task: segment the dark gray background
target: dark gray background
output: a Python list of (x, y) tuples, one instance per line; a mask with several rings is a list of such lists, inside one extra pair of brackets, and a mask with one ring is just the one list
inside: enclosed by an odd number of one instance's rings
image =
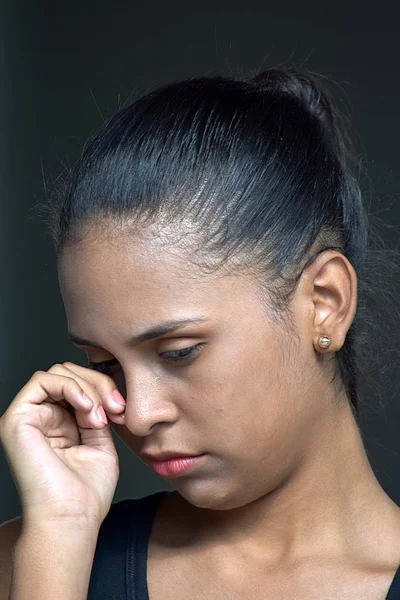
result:
[[(168, 81), (192, 76), (271, 67), (292, 61), (335, 80), (344, 89), (352, 115), (359, 152), (363, 154), (370, 180), (366, 195), (374, 212), (396, 227), (386, 235), (388, 243), (397, 243), (400, 220), (398, 155), (400, 87), (398, 73), (400, 43), (395, 3), (300, 2), (228, 3), (180, 3), (150, 2), (143, 6), (132, 2), (56, 1), (31, 0), (3, 8), (0, 68), (3, 84), (0, 97), (2, 126), (1, 161), (2, 254), (3, 264), (1, 375), (1, 414), (36, 369), (47, 369), (56, 362), (71, 360), (84, 364), (84, 355), (67, 342), (65, 317), (57, 281), (54, 252), (34, 208), (43, 199), (50, 182), (77, 158), (87, 136), (124, 101)], [(385, 409), (370, 403), (366, 391), (363, 430), (369, 458), (384, 489), (400, 505), (399, 458), (400, 399), (397, 393)], [(121, 461), (121, 474), (114, 501), (130, 496), (137, 497), (161, 489), (171, 489), (166, 481), (154, 474), (116, 439)], [(0, 522), (22, 513), (18, 495), (4, 455), (0, 451)]]

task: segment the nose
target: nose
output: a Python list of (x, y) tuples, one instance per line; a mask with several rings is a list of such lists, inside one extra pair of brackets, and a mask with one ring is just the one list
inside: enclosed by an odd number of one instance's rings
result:
[(136, 373), (134, 377), (127, 378), (125, 384), (123, 392), (119, 387), (121, 393), (125, 392), (124, 396), (126, 400), (125, 417), (125, 426), (130, 432), (136, 436), (146, 436), (154, 429), (157, 424), (166, 423), (170, 424), (174, 422), (178, 419), (178, 410), (176, 405), (173, 400), (173, 395), (166, 384), (165, 380), (158, 379), (153, 376), (140, 376)]

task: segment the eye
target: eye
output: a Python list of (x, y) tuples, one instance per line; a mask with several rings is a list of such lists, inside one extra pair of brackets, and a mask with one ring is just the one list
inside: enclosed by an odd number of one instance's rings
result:
[(109, 360), (100, 362), (94, 362), (88, 361), (87, 367), (94, 370), (107, 374), (111, 374), (118, 370), (119, 366), (117, 359), (113, 359)]
[[(175, 350), (168, 351), (160, 354), (160, 356), (168, 360), (179, 361), (183, 361), (186, 359), (193, 359), (201, 350), (201, 346), (204, 344), (198, 344), (191, 347)], [(117, 359), (106, 360), (108, 361), (96, 362), (88, 361), (87, 367), (106, 374), (113, 374), (120, 368)]]
[(188, 358), (192, 359), (200, 352), (202, 344), (198, 344), (191, 347), (180, 349), (175, 351), (175, 350), (168, 351), (160, 354), (161, 357), (168, 359), (177, 360), (175, 361), (183, 360)]

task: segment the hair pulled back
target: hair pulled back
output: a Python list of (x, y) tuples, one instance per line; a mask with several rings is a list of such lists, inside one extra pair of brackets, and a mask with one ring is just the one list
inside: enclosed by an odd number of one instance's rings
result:
[[(184, 234), (187, 222), (192, 224), (184, 244), (191, 260), (203, 260), (204, 265), (229, 264), (250, 269), (258, 274), (268, 307), (283, 316), (302, 270), (317, 254), (333, 247), (346, 256), (361, 277), (368, 249), (368, 227), (359, 184), (351, 169), (351, 156), (332, 104), (312, 75), (293, 68), (267, 70), (248, 78), (215, 76), (194, 78), (162, 86), (117, 111), (88, 141), (55, 201), (49, 203), (49, 228), (58, 256), (68, 244), (79, 243), (91, 223), (106, 223), (109, 217), (116, 222), (152, 223), (161, 220)], [(358, 408), (357, 316), (341, 349), (336, 354), (337, 372), (355, 414)]]

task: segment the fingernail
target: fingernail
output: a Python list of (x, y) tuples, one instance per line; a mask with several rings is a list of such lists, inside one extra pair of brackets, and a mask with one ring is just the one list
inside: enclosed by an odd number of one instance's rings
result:
[(82, 396), (85, 401), (85, 405), (86, 403), (89, 408), (89, 406), (92, 407), (93, 405), (93, 400), (84, 392), (83, 391)]
[(102, 406), (100, 406), (96, 411), (96, 415), (99, 420), (105, 424), (108, 424), (108, 420), (104, 410)]
[(118, 390), (114, 390), (112, 393), (112, 395), (115, 401), (118, 403), (122, 405), (126, 405), (126, 401)]

